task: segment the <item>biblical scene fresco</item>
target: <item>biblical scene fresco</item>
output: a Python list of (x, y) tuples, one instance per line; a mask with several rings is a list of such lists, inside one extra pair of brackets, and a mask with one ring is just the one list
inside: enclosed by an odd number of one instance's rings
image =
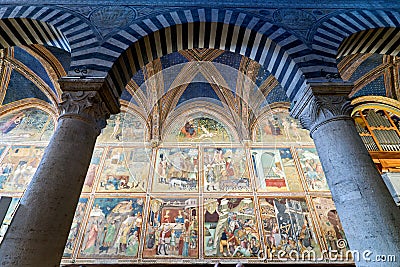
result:
[(170, 136), (166, 137), (166, 141), (171, 142), (228, 142), (233, 140), (232, 136), (229, 133), (224, 125), (217, 121), (206, 117), (202, 117), (200, 118), (188, 119), (184, 124), (175, 130), (173, 130)]
[(52, 117), (47, 113), (39, 109), (33, 108), (28, 108), (30, 109), (21, 110), (10, 113), (4, 116), (0, 117), (0, 133), (1, 137), (0, 140), (5, 141), (48, 141), (53, 133), (55, 123)]
[(94, 184), (96, 175), (99, 171), (101, 158), (104, 150), (104, 148), (100, 148), (96, 147), (94, 150), (85, 180), (83, 187), (82, 192), (91, 192)]
[(73, 252), (74, 247), (78, 244), (76, 244), (78, 237), (79, 233), (83, 227), (82, 222), (84, 218), (85, 212), (86, 207), (88, 200), (87, 198), (80, 198), (76, 209), (71, 227), (65, 247), (63, 256), (66, 257), (71, 257)]
[(32, 178), (39, 164), (41, 159), (44, 152), (44, 147), (29, 145), (19, 146), (13, 146), (10, 148), (0, 164), (0, 192), (23, 192)]
[(260, 121), (258, 126), (256, 129), (254, 141), (258, 142), (312, 142), (312, 140), (309, 136), (309, 132), (301, 127), (298, 121), (292, 118), (287, 111), (281, 111), (272, 113), (264, 117), (264, 119)]
[(142, 225), (143, 204), (144, 202), (142, 198), (96, 198), (89, 216), (85, 231), (85, 234), (81, 245), (79, 257), (86, 258), (100, 258), (104, 257), (109, 258), (132, 257), (137, 257), (140, 243), (140, 236)]
[(152, 190), (154, 192), (195, 192), (198, 188), (198, 149), (194, 148), (160, 148), (157, 153)]
[(108, 149), (104, 163), (104, 167), (101, 171), (100, 181), (97, 187), (97, 191), (102, 192), (146, 192), (147, 182), (150, 166), (151, 150), (144, 148), (112, 147)]
[(97, 143), (109, 143), (132, 142), (145, 142), (146, 126), (140, 118), (136, 115), (126, 112), (122, 112), (122, 113), (110, 116), (110, 117), (107, 121), (107, 126), (103, 129), (101, 135), (97, 138)]
[(321, 254), (321, 250), (316, 237), (310, 213), (304, 198), (291, 199), (287, 198), (261, 198), (259, 202), (262, 224), (266, 245), (266, 258), (272, 260), (280, 260), (289, 258), (291, 254), (305, 255), (311, 251), (315, 254), (310, 257), (319, 258)]
[(276, 148), (274, 149), (256, 148), (251, 149), (251, 155), (254, 169), (257, 180), (257, 187), (259, 191), (303, 191), (296, 169), (292, 153), (289, 148)]
[(12, 198), (10, 205), (7, 211), (3, 221), (1, 225), (0, 226), (0, 245), (2, 241), (7, 230), (11, 223), (13, 217), (16, 211), (20, 198)]
[(318, 216), (320, 227), (322, 234), (322, 239), (324, 240), (327, 251), (329, 251), (325, 257), (330, 256), (333, 258), (342, 256), (346, 257), (346, 251), (349, 249), (345, 234), (336, 210), (333, 200), (330, 198), (314, 197), (316, 198), (311, 198)]
[(301, 165), (304, 176), (309, 190), (314, 191), (328, 191), (329, 189), (322, 167), (317, 152), (315, 148), (297, 148), (297, 152)]
[(221, 198), (219, 199), (204, 199), (204, 206), (205, 210), (204, 219), (204, 251), (206, 257), (224, 258), (225, 257), (262, 257), (262, 248), (257, 227), (256, 219), (253, 200), (250, 198)]
[(194, 258), (198, 257), (198, 231), (199, 227), (198, 210), (198, 200), (195, 198), (184, 198), (164, 199), (152, 198), (150, 204), (149, 217), (147, 221), (147, 226), (146, 241), (143, 253), (144, 258), (154, 257), (159, 258)]
[(251, 186), (250, 181), (247, 162), (246, 153), (243, 148), (205, 148), (204, 151), (203, 161), (204, 165), (204, 191), (207, 192), (221, 191), (225, 192), (238, 191), (247, 191), (251, 190)]

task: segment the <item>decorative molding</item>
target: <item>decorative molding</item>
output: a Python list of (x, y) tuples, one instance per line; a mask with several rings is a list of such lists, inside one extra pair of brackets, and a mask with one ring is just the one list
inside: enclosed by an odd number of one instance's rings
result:
[(120, 112), (119, 93), (115, 91), (106, 78), (92, 77), (86, 77), (82, 78), (72, 77), (66, 76), (68, 77), (63, 77), (58, 80), (61, 90), (70, 92), (75, 91), (95, 91), (99, 93), (99, 95), (104, 101), (111, 114), (116, 114)]
[(398, 109), (400, 105), (400, 101), (386, 97), (380, 96), (361, 96), (363, 97), (358, 97), (352, 100), (352, 105), (363, 105), (369, 103), (377, 103), (389, 105), (397, 108)]
[(321, 126), (329, 122), (337, 120), (352, 120), (350, 114), (353, 107), (347, 95), (351, 90), (353, 86), (351, 84), (343, 83), (330, 84), (323, 83), (319, 84), (309, 84), (308, 88), (302, 97), (300, 101), (296, 102), (291, 109), (290, 115), (295, 118), (300, 120), (300, 122), (303, 128), (310, 130), (310, 136)]
[(356, 112), (365, 109), (381, 109), (386, 110), (395, 114), (400, 117), (400, 101), (395, 100), (387, 97), (379, 96), (361, 96), (363, 97), (359, 97), (352, 100), (351, 103), (354, 107), (354, 108), (351, 115), (353, 116)]
[(325, 124), (331, 121), (338, 120), (344, 120), (348, 119), (351, 120), (350, 114), (352, 107), (350, 101), (346, 96), (334, 95), (321, 95), (317, 96), (313, 96), (305, 108), (302, 112), (299, 117), (301, 125), (306, 129), (310, 130), (310, 134), (312, 137), (313, 132), (317, 130), (320, 126)]
[(110, 112), (106, 106), (105, 102), (102, 99), (97, 91), (70, 91), (68, 92), (64, 92), (61, 97), (62, 101), (59, 105), (61, 112), (59, 119), (66, 117), (72, 117), (77, 118), (86, 122), (90, 124), (94, 127), (97, 132), (97, 135), (99, 135), (101, 131), (107, 124), (106, 120), (110, 117)]
[(26, 98), (24, 99), (18, 100), (7, 104), (0, 107), (0, 117), (9, 113), (13, 112), (27, 109), (32, 108), (36, 108), (48, 113), (53, 119), (55, 123), (57, 120), (58, 115), (58, 111), (56, 107), (42, 100), (35, 98)]

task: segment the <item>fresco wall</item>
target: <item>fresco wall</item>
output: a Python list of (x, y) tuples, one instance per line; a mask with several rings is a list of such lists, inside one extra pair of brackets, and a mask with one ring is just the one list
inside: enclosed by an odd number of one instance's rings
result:
[[(164, 142), (160, 147), (152, 148), (144, 141), (146, 135), (144, 124), (138, 116), (125, 113), (113, 117), (98, 139), (64, 251), (63, 263), (160, 263), (164, 262), (182, 264), (196, 262), (235, 262), (239, 260), (251, 262), (286, 262), (293, 253), (313, 252), (316, 257), (327, 258), (336, 256), (325, 252), (345, 253), (348, 248), (315, 148), (303, 130), (291, 128), (287, 135), (286, 122), (297, 125), (289, 119), (287, 112), (278, 111), (270, 119), (276, 126), (256, 127), (253, 142), (243, 145), (239, 142), (217, 142), (213, 139), (196, 140), (183, 134), (181, 130), (166, 137), (172, 143)], [(1, 230), (2, 235), (11, 221), (13, 211), (37, 167), (49, 137), (45, 141), (40, 133), (47, 128), (29, 124), (34, 134), (22, 143), (15, 138), (24, 132), (30, 132), (29, 128), (19, 129), (22, 122), (5, 131), (0, 142), (0, 195), (13, 197), (13, 204)], [(215, 128), (206, 129), (223, 139), (231, 134), (223, 125), (210, 118)], [(0, 117), (2, 130), (17, 115)], [(196, 136), (206, 133), (199, 127)], [(176, 129), (185, 129), (185, 121)], [(43, 119), (42, 123), (50, 127), (48, 120)], [(31, 110), (25, 114), (42, 114)]]

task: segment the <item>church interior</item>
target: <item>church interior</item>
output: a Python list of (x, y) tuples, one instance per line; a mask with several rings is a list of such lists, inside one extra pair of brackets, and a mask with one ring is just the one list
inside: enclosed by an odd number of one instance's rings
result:
[[(265, 1), (193, 1), (188, 7), (181, 1), (139, 1), (133, 4), (128, 1), (38, 1), (33, 5), (27, 1), (15, 0), (0, 5), (0, 209), (4, 211), (0, 232), (0, 261), (3, 266), (100, 266), (224, 264), (319, 266), (399, 266), (400, 256), (400, 76), (400, 2), (345, 0), (340, 8), (332, 1), (273, 2)], [(372, 262), (353, 252), (371, 250)]]

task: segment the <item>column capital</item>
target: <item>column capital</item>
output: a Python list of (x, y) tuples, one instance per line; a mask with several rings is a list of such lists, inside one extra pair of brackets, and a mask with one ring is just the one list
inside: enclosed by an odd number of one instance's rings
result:
[(111, 86), (106, 78), (97, 77), (83, 78), (70, 77), (66, 76), (67, 77), (61, 77), (58, 81), (63, 92), (82, 91), (96, 91), (109, 110), (111, 114), (116, 114), (120, 112), (119, 94), (117, 92), (115, 88)]
[(66, 91), (61, 95), (62, 100), (59, 104), (60, 111), (61, 111), (59, 119), (67, 117), (72, 117), (77, 119), (82, 120), (92, 125), (96, 131), (97, 135), (99, 135), (101, 131), (107, 124), (106, 120), (110, 117), (110, 112), (106, 104), (101, 97), (98, 91)]
[(310, 84), (305, 93), (299, 101), (295, 103), (291, 109), (291, 114), (294, 118), (299, 119), (302, 126), (310, 131), (310, 135), (322, 125), (335, 120), (352, 120), (350, 115), (352, 108), (351, 103), (347, 95), (351, 90), (353, 86), (350, 84), (329, 84)]

